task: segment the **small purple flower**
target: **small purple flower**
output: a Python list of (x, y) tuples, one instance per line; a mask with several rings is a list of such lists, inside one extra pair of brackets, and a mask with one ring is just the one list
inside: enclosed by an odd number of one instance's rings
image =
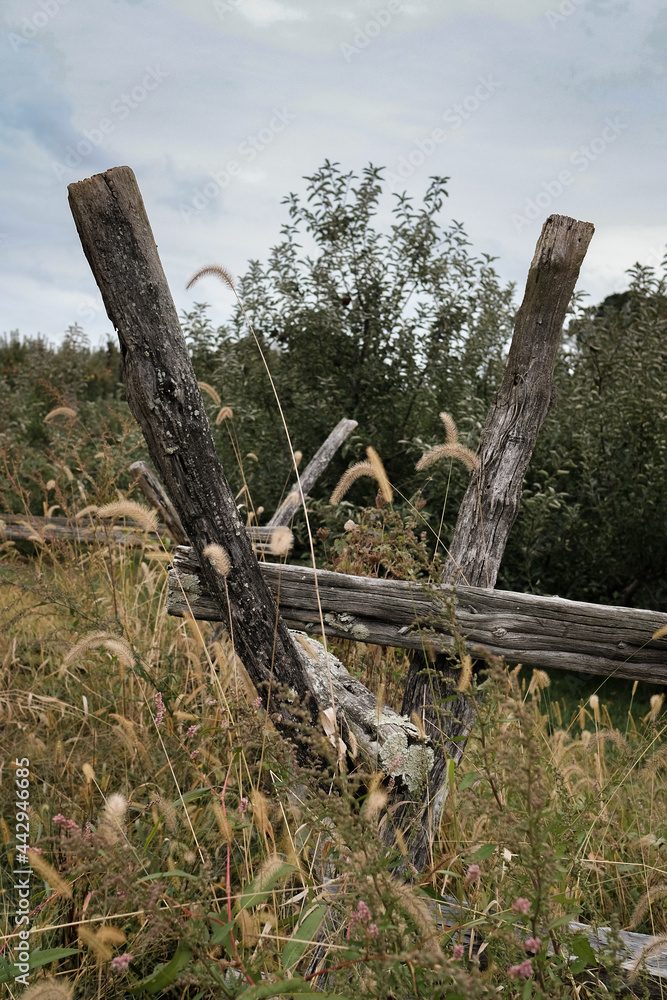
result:
[(364, 923), (368, 923), (372, 918), (372, 914), (367, 904), (363, 901), (359, 901), (357, 908), (357, 918)]
[(199, 748), (196, 748), (198, 749), (194, 749), (190, 754), (189, 753), (190, 759), (194, 759), (197, 757), (200, 752)]
[(479, 865), (475, 864), (471, 864), (469, 867), (465, 877), (465, 884), (469, 885), (474, 882), (479, 880), (481, 872)]
[(453, 957), (455, 960), (459, 960), (463, 957), (464, 951), (464, 946), (461, 944), (456, 944), (453, 948)]
[(239, 804), (239, 814), (242, 815), (246, 812), (248, 807), (249, 801), (247, 797), (241, 797)]
[(374, 939), (378, 939), (379, 931), (377, 925), (374, 923), (370, 923), (367, 928), (367, 932), (370, 937)]
[(531, 959), (527, 959), (519, 964), (511, 966), (508, 970), (509, 977), (513, 979), (518, 977), (528, 979), (533, 975), (533, 969)]
[(132, 953), (125, 953), (112, 959), (111, 966), (112, 971), (119, 973), (127, 970), (133, 958)]
[(253, 703), (253, 707), (254, 709), (258, 709), (261, 705), (262, 704), (262, 700), (260, 696), (258, 696), (254, 699)]
[(156, 712), (155, 723), (158, 728), (163, 724), (166, 708), (164, 704), (161, 692), (156, 692), (155, 697)]
[(531, 903), (529, 899), (522, 897), (515, 900), (511, 908), (513, 912), (520, 913), (526, 915), (528, 914), (531, 908)]
[(533, 954), (537, 954), (541, 947), (541, 939), (538, 937), (530, 937), (524, 942), (524, 946), (527, 951)]
[(192, 738), (198, 731), (202, 727), (199, 725), (193, 725), (188, 728), (186, 734), (187, 738)]

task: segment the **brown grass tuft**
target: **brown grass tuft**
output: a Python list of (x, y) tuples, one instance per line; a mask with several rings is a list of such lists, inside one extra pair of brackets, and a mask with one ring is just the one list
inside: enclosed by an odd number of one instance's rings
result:
[(104, 941), (99, 939), (98, 935), (88, 927), (81, 925), (78, 929), (78, 937), (95, 955), (99, 963), (108, 962), (112, 959), (113, 955), (112, 951)]

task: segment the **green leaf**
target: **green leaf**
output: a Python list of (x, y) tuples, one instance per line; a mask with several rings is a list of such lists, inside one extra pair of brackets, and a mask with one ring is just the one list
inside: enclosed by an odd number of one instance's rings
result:
[(132, 994), (143, 992), (154, 994), (168, 987), (188, 964), (192, 956), (192, 949), (180, 941), (172, 958), (167, 964), (159, 964), (152, 973), (141, 982), (128, 991)]
[(279, 995), (287, 995), (294, 998), (315, 996), (320, 1000), (349, 1000), (346, 995), (323, 993), (315, 990), (307, 983), (299, 977), (271, 983), (267, 982), (251, 986), (237, 995), (236, 1000), (260, 1000)]
[(293, 933), (283, 949), (282, 958), (282, 970), (289, 970), (296, 966), (316, 934), (329, 907), (325, 904), (318, 904), (308, 912)]
[(280, 880), (290, 874), (298, 870), (294, 865), (284, 862), (275, 871), (264, 876), (260, 875), (250, 883), (246, 887), (240, 898), (239, 904), (235, 907), (236, 914), (244, 909), (260, 905), (264, 903)]
[(209, 914), (209, 918), (214, 921), (210, 941), (211, 946), (217, 945), (221, 944), (232, 958), (234, 958), (234, 951), (231, 937), (234, 921), (226, 923), (221, 923), (217, 914)]
[(472, 786), (476, 780), (478, 780), (479, 776), (476, 771), (471, 771), (464, 775), (459, 784), (459, 790), (464, 790)]
[(497, 844), (484, 844), (471, 856), (470, 860), (476, 861), (479, 860), (484, 860), (491, 856), (497, 849)]
[(598, 964), (596, 955), (587, 937), (582, 934), (577, 934), (574, 938), (571, 947), (571, 951), (577, 956), (577, 960), (570, 964), (570, 971), (574, 974), (581, 972), (587, 967), (594, 966)]
[[(28, 963), (30, 971), (72, 955), (80, 953), (80, 949), (57, 948), (53, 949), (42, 950), (36, 949), (31, 953)], [(6, 983), (15, 979), (17, 975), (21, 974), (14, 964), (10, 965), (3, 960), (0, 969), (0, 983)]]
[(176, 808), (183, 803), (191, 802), (203, 796), (211, 791), (208, 787), (202, 787), (183, 794), (182, 797), (177, 798), (172, 804), (172, 807)]
[(188, 873), (182, 870), (174, 869), (175, 870), (153, 873), (138, 879), (139, 882), (149, 882), (160, 878), (175, 877), (193, 877), (192, 873)]

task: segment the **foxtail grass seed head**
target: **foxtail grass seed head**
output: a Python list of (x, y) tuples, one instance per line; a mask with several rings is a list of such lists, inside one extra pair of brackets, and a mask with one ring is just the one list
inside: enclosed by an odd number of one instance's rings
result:
[(210, 397), (217, 406), (220, 406), (221, 402), (221, 398), (215, 388), (206, 382), (201, 381), (197, 383), (201, 391), (209, 395)]
[(111, 950), (98, 936), (93, 930), (83, 925), (78, 927), (78, 937), (93, 953), (99, 963), (105, 963), (111, 961), (113, 954)]
[(655, 722), (660, 714), (665, 698), (665, 694), (662, 693), (651, 695), (650, 702), (650, 711), (649, 716), (651, 722)]
[(591, 708), (593, 712), (595, 722), (598, 726), (601, 720), (600, 709), (600, 704), (598, 695), (594, 694), (590, 695), (589, 703)]
[(63, 660), (61, 671), (62, 674), (69, 663), (75, 661), (85, 650), (101, 646), (105, 648), (114, 655), (126, 668), (131, 670), (134, 665), (134, 659), (131, 648), (127, 641), (112, 633), (104, 632), (95, 632), (78, 641), (66, 655)]
[(330, 505), (337, 505), (343, 498), (357, 479), (363, 476), (367, 476), (376, 477), (375, 471), (369, 461), (357, 463), (348, 469), (341, 477), (330, 498)]
[(284, 556), (288, 555), (292, 548), (294, 539), (293, 534), (289, 528), (285, 527), (276, 527), (272, 533), (269, 545), (269, 550), (270, 554), (278, 556)]
[(652, 635), (652, 640), (658, 640), (667, 637), (667, 625), (664, 625), (655, 631)]
[(75, 419), (77, 416), (77, 411), (71, 407), (61, 406), (53, 409), (44, 417), (44, 422), (47, 423), (58, 417), (65, 417), (71, 420)]
[(208, 559), (215, 569), (221, 576), (226, 577), (229, 573), (231, 569), (231, 562), (228, 554), (224, 547), (216, 543), (212, 543), (205, 547), (202, 554)]
[(231, 272), (222, 266), (213, 264), (202, 267), (192, 276), (186, 285), (186, 290), (189, 290), (200, 278), (211, 275), (216, 276), (236, 294), (235, 282)]
[(109, 518), (114, 520), (120, 517), (127, 517), (132, 519), (142, 528), (147, 531), (158, 532), (158, 521), (156, 512), (135, 501), (125, 499), (97, 508), (97, 517), (101, 519)]
[(451, 445), (458, 444), (459, 438), (457, 427), (453, 418), (448, 412), (441, 412), (439, 416), (445, 427), (446, 431), (446, 442)]
[(51, 977), (48, 977), (30, 985), (20, 994), (21, 1000), (71, 1000), (73, 987), (70, 983), (59, 977), (57, 980)]
[(386, 503), (391, 503), (393, 498), (393, 492), (380, 457), (373, 447), (369, 446), (366, 451), (368, 460), (373, 470), (383, 497)]
[(228, 406), (223, 406), (219, 411), (216, 417), (215, 424), (217, 425), (221, 424), (224, 420), (229, 419), (233, 419), (233, 413), (232, 409)]
[(463, 692), (467, 691), (471, 684), (473, 673), (472, 660), (469, 654), (465, 654), (462, 658), (461, 663), (461, 667), (458, 682), (455, 689), (459, 692)]
[(125, 837), (124, 825), (128, 804), (126, 799), (121, 793), (112, 793), (107, 799), (102, 814), (100, 826), (100, 832), (108, 844), (119, 843)]
[(294, 452), (293, 458), (294, 468), (298, 468), (301, 462), (303, 456), (301, 451), (298, 450)]
[(72, 889), (70, 885), (59, 873), (55, 868), (48, 863), (42, 853), (34, 849), (29, 848), (26, 852), (31, 868), (39, 874), (47, 882), (51, 889), (70, 899), (72, 898)]
[(442, 458), (447, 457), (455, 458), (462, 462), (471, 472), (478, 471), (480, 466), (479, 459), (471, 450), (460, 444), (443, 444), (436, 447), (425, 453), (415, 466), (416, 471), (422, 471)]

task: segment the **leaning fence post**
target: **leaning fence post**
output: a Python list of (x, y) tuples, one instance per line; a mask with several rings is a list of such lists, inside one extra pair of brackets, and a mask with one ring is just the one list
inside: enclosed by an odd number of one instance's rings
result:
[[(493, 588), (509, 534), (519, 509), (523, 481), (540, 429), (554, 401), (553, 375), (564, 319), (594, 228), (592, 224), (553, 214), (544, 223), (529, 271), (524, 298), (516, 317), (513, 337), (501, 386), (489, 411), (478, 446), (479, 471), (473, 474), (461, 505), (441, 582)], [(460, 673), (449, 669), (446, 656), (436, 656), (431, 670), (422, 652), (415, 654), (408, 672), (402, 706), (402, 714), (419, 713), (427, 731), (446, 753), (459, 762), (476, 715), (474, 702), (464, 694), (451, 701)], [(432, 780), (422, 808), (421, 825), (415, 828), (411, 853), (419, 868), (427, 863), (433, 832), (439, 825), (446, 792), (443, 770), (441, 786)]]
[[(226, 610), (227, 623), (248, 672), (265, 701), (280, 712), (280, 725), (298, 739), (300, 726), (294, 726), (294, 709), (274, 687), (270, 696), (271, 682), (292, 689), (292, 696), (315, 724), (319, 712), (304, 666), (263, 579), (213, 443), (200, 392), (136, 179), (130, 167), (117, 167), (69, 186), (69, 202), (81, 242), (110, 318), (118, 334), (128, 403), (144, 434), (151, 458), (200, 561), (206, 582)], [(227, 575), (223, 576), (202, 552), (212, 543), (224, 546), (231, 566)], [(311, 753), (301, 741), (303, 757)]]

